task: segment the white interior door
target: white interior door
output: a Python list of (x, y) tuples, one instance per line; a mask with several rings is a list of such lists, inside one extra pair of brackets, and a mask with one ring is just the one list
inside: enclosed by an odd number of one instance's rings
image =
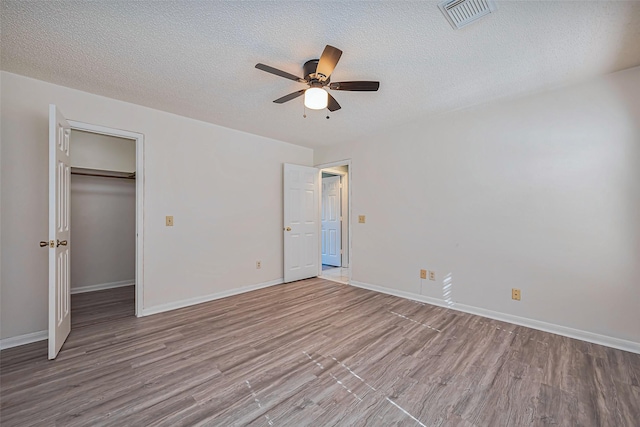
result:
[(57, 355), (69, 334), (71, 329), (70, 314), (70, 215), (70, 151), (69, 141), (71, 128), (55, 105), (50, 105), (49, 114), (49, 308), (48, 355), (49, 359), (54, 359)]
[(341, 176), (322, 177), (321, 228), (322, 250), (322, 264), (341, 267), (341, 205), (340, 201), (341, 187)]
[(288, 164), (284, 164), (284, 281), (289, 282), (317, 276), (319, 275), (318, 254), (320, 244), (319, 239), (319, 169), (310, 167)]

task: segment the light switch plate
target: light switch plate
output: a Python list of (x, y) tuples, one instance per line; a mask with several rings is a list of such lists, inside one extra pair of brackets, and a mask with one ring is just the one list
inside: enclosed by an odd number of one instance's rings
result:
[(365, 215), (359, 215), (358, 218), (358, 222), (361, 223), (365, 223)]
[(174, 224), (173, 216), (166, 216), (166, 226), (173, 226)]

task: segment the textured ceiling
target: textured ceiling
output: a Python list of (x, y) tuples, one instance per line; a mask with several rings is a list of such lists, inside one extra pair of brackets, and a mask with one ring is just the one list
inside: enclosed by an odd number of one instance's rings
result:
[[(453, 31), (433, 1), (346, 2), (134, 1), (71, 2), (2, 1), (1, 68), (7, 71), (296, 144), (313, 147), (363, 138), (380, 130), (436, 114), (568, 84), (640, 64), (640, 1), (553, 1), (549, 2), (497, 1), (497, 12), (463, 29)], [(306, 86), (254, 69), (259, 61), (300, 76), (303, 62), (318, 57), (327, 43), (345, 51), (332, 77), (332, 81), (379, 80), (382, 86), (377, 93), (331, 92), (343, 107), (326, 120), (326, 112), (308, 111), (304, 120), (302, 97), (279, 106), (271, 101)]]

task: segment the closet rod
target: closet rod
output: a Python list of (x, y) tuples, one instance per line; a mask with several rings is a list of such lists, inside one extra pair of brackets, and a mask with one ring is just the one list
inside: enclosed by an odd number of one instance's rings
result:
[(124, 179), (131, 179), (135, 180), (136, 179), (135, 175), (135, 172), (131, 174), (125, 175), (114, 175), (102, 174), (90, 172), (85, 172), (73, 171), (72, 169), (71, 174), (74, 175), (92, 176), (97, 177), (115, 178)]

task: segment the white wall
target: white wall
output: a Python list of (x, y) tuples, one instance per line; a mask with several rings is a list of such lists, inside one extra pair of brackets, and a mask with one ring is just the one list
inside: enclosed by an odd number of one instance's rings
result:
[[(68, 119), (137, 132), (145, 134), (145, 205), (144, 304), (147, 309), (174, 302), (233, 290), (244, 286), (272, 281), (282, 277), (282, 162), (312, 165), (313, 150), (98, 96), (1, 71), (1, 128), (2, 240), (1, 339), (44, 330), (47, 325), (47, 249), (39, 248), (38, 241), (47, 239), (47, 144), (48, 104), (55, 102)], [(165, 227), (165, 215), (174, 215), (175, 227)], [(262, 270), (255, 269), (256, 260), (262, 260)]]
[[(71, 180), (71, 248), (71, 290), (93, 286), (117, 283), (126, 281), (131, 283), (135, 281), (135, 239), (136, 184), (134, 180), (72, 175)], [(71, 140), (71, 149), (74, 149), (75, 141)]]
[(123, 172), (134, 172), (136, 168), (136, 149), (135, 140), (115, 137), (76, 130), (72, 130), (70, 139), (72, 149), (70, 153), (71, 166), (83, 168)]
[[(640, 68), (634, 68), (579, 85), (522, 99), (456, 112), (417, 122), (350, 144), (315, 150), (315, 164), (351, 158), (353, 225), (352, 275), (355, 281), (442, 300), (444, 276), (452, 274), (453, 299), (456, 303), (640, 343)], [(436, 282), (418, 279), (421, 267), (436, 271)], [(522, 289), (522, 302), (511, 300), (511, 287)], [(366, 224), (358, 224), (356, 215), (366, 215)]]

